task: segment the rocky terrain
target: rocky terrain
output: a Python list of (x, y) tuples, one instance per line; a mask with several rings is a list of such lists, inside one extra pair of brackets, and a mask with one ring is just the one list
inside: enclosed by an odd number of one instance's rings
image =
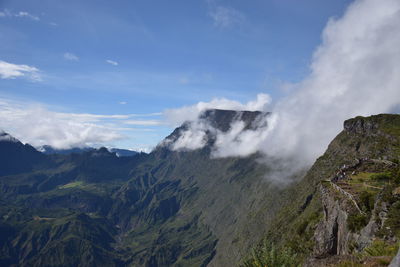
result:
[[(384, 114), (365, 118), (359, 117), (344, 122), (344, 130), (332, 141), (324, 155), (319, 158), (302, 180), (292, 185), (287, 192), (293, 196), (286, 209), (279, 211), (264, 241), (253, 252), (253, 256), (244, 264), (249, 267), (270, 264), (271, 258), (291, 265), (320, 266), (388, 266), (399, 247), (400, 213), (400, 186), (399, 160), (400, 152), (400, 115)], [(273, 248), (280, 252), (269, 256)]]

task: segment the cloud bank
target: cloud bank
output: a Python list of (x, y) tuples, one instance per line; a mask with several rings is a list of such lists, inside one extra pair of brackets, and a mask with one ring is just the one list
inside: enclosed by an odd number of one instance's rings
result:
[(124, 115), (120, 114), (111, 115), (95, 114), (58, 112), (53, 111), (41, 104), (18, 102), (0, 98), (0, 133), (2, 129), (23, 142), (37, 147), (47, 145), (60, 149), (66, 149), (76, 147), (81, 147), (107, 145), (111, 142), (128, 138), (122, 133), (128, 131), (145, 131), (151, 129), (141, 128), (133, 128), (129, 125), (142, 126), (150, 126), (155, 125), (156, 121), (152, 119), (148, 120), (142, 119), (133, 121), (132, 118), (151, 116), (155, 114), (128, 114)]
[(323, 41), (314, 54), (311, 66), (311, 75), (298, 85), (294, 93), (278, 103), (274, 111), (277, 116), (278, 123), (263, 145), (264, 152), (274, 155), (276, 154), (284, 156), (295, 155), (310, 163), (325, 150), (328, 144), (342, 128), (343, 120), (360, 115), (365, 116), (392, 111), (400, 102), (400, 0), (357, 0), (351, 4), (341, 18), (330, 20), (323, 32)]
[(177, 126), (187, 121), (193, 121), (197, 120), (200, 114), (204, 111), (208, 109), (221, 109), (230, 110), (267, 111), (268, 107), (271, 102), (271, 97), (267, 94), (258, 94), (255, 100), (247, 102), (243, 104), (237, 101), (231, 100), (224, 98), (215, 98), (208, 102), (200, 102), (194, 105), (190, 106), (185, 106), (181, 108), (177, 109), (171, 109), (164, 111), (164, 115), (167, 121), (172, 126)]
[[(219, 157), (236, 156), (247, 156), (259, 150), (269, 158), (291, 160), (290, 164), (298, 169), (310, 164), (323, 153), (329, 143), (341, 130), (344, 120), (360, 115), (365, 116), (399, 110), (400, 99), (400, 0), (356, 0), (347, 9), (342, 17), (330, 20), (323, 31), (321, 44), (316, 50), (313, 56), (309, 75), (301, 82), (295, 85), (291, 94), (276, 103), (272, 109), (272, 115), (268, 117), (268, 127), (260, 127), (255, 131), (245, 131), (239, 121), (234, 122), (227, 133), (218, 133), (213, 156)], [(197, 122), (201, 111), (211, 108), (241, 110), (267, 110), (271, 98), (265, 94), (260, 94), (255, 101), (244, 104), (226, 99), (215, 99), (208, 103), (202, 102), (195, 105), (167, 111), (165, 113), (170, 122), (176, 125), (184, 120), (195, 122), (177, 142), (172, 148), (176, 150), (200, 148), (205, 145), (203, 132), (210, 127)], [(193, 138), (195, 145), (185, 147), (184, 144), (190, 144), (187, 138)]]

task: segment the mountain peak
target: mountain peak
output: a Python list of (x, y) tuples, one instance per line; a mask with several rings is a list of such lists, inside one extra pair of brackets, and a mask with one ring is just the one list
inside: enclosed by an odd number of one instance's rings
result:
[(264, 112), (258, 111), (243, 111), (231, 110), (213, 109), (209, 109), (202, 112), (199, 117), (200, 120), (206, 121), (214, 128), (226, 132), (230, 129), (232, 122), (237, 121), (243, 121), (247, 127), (244, 128), (252, 128), (252, 125), (256, 120), (259, 116), (263, 115), (265, 116), (269, 114)]
[(400, 116), (397, 114), (381, 114), (365, 117), (360, 116), (344, 121), (344, 129), (346, 132), (358, 134), (371, 135), (375, 135), (379, 133), (389, 133), (387, 134), (396, 133), (400, 132), (399, 124), (400, 126)]
[(9, 134), (2, 130), (0, 130), (0, 142), (12, 142), (16, 143), (20, 142), (20, 141)]
[(240, 130), (233, 134), (237, 135), (246, 130), (256, 130), (262, 127), (266, 127), (267, 123), (265, 119), (270, 113), (258, 111), (241, 111), (233, 110), (211, 109), (207, 109), (200, 114), (196, 120), (184, 122), (181, 126), (175, 129), (160, 145), (162, 147), (166, 147), (173, 150), (193, 150), (201, 148), (205, 146), (209, 146), (214, 144), (217, 138), (221, 133), (225, 134), (235, 127), (235, 123), (240, 123)]

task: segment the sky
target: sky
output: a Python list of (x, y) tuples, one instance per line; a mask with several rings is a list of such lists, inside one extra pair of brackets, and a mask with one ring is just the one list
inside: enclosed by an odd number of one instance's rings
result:
[[(350, 118), (386, 113), (400, 114), (400, 0), (356, 0), (349, 5), (341, 16), (329, 20), (322, 32), (322, 40), (313, 53), (310, 64), (310, 71), (302, 80), (286, 86), (288, 93), (282, 97), (274, 100), (273, 95), (266, 92), (258, 94), (256, 99), (245, 104), (227, 99), (217, 99), (163, 112), (172, 121), (190, 121), (177, 140), (167, 138), (163, 144), (173, 150), (184, 151), (199, 149), (207, 145), (208, 133), (212, 133), (215, 140), (210, 148), (212, 158), (227, 157), (245, 157), (257, 152), (262, 152), (258, 162), (264, 162), (272, 172), (265, 178), (282, 183), (290, 182), (294, 174), (307, 169), (326, 149), (328, 145), (343, 128), (343, 122)], [(272, 111), (268, 116), (262, 115), (253, 122), (251, 128), (247, 129), (239, 116), (231, 122), (229, 131), (221, 132), (200, 115), (203, 111), (216, 106), (223, 109)]]
[(165, 1), (141, 0), (92, 1), (30, 0), (0, 0), (0, 128), (12, 134), (23, 141), (39, 145), (49, 144), (60, 148), (89, 145), (103, 145), (140, 150), (150, 148), (162, 140), (181, 120), (165, 120), (166, 111), (220, 99), (248, 103), (261, 94), (268, 94), (268, 98), (278, 102), (293, 93), (293, 84), (299, 84), (313, 73), (313, 61), (317, 50), (323, 41), (323, 33), (330, 21), (340, 18), (352, 1), (346, 0), (327, 1), (313, 0), (255, 0), (251, 1), (233, 0), (200, 0), (196, 1), (178, 0)]

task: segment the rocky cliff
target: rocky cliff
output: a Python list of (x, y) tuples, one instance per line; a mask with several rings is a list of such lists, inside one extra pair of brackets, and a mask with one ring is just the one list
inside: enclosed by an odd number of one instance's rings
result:
[(294, 264), (302, 264), (309, 266), (359, 266), (356, 264), (366, 264), (370, 266), (387, 266), (397, 251), (400, 231), (400, 197), (398, 193), (400, 182), (399, 166), (400, 152), (400, 115), (381, 114), (369, 117), (358, 117), (346, 121), (342, 132), (332, 141), (324, 155), (319, 158), (302, 180), (292, 185), (281, 197), (290, 200), (286, 201), (287, 208), (278, 212), (269, 229), (264, 241), (245, 264), (247, 266), (255, 266), (266, 261), (265, 255), (274, 247), (286, 253), (282, 255), (278, 254), (271, 258), (287, 257)]

